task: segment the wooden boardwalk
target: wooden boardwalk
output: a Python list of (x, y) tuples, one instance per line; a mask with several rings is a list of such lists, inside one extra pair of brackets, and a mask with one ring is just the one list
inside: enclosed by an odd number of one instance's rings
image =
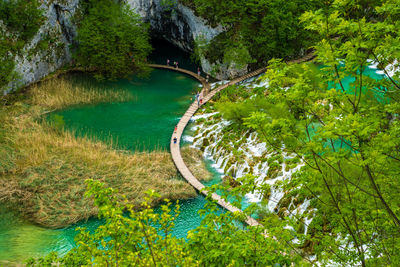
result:
[[(181, 154), (180, 147), (181, 138), (184, 130), (192, 117), (197, 111), (199, 107), (195, 100), (181, 118), (177, 125), (177, 129), (171, 137), (170, 144), (170, 149), (173, 161), (181, 175), (196, 189), (204, 195), (208, 195), (208, 191), (204, 190), (205, 186), (193, 175), (184, 162)], [(150, 67), (171, 70), (187, 74), (193, 77), (201, 82), (203, 86), (202, 95), (203, 95), (202, 106), (206, 103), (219, 92), (228, 87), (258, 75), (265, 72), (268, 68), (262, 68), (235, 79), (225, 84), (218, 87), (210, 92), (210, 86), (203, 77), (200, 76), (193, 72), (183, 69), (165, 65), (149, 64)], [(231, 212), (236, 212), (243, 213), (243, 211), (223, 199), (222, 197), (213, 192), (212, 197), (222, 207)], [(288, 62), (289, 63), (297, 63), (311, 60), (314, 57), (312, 53), (303, 58)], [(250, 226), (256, 226), (260, 225), (255, 219), (247, 215), (245, 221)], [(174, 144), (174, 138), (177, 138), (177, 142)]]
[(176, 68), (172, 66), (155, 64), (148, 64), (149, 67), (160, 69), (164, 69), (178, 72), (186, 74), (196, 79), (202, 84), (203, 88), (203, 89), (207, 94), (210, 90), (210, 85), (207, 83), (205, 78), (196, 74), (196, 73), (180, 68)]
[[(180, 143), (183, 132), (193, 115), (195, 114), (199, 107), (196, 101), (195, 101), (182, 117), (177, 125), (177, 131), (171, 136), (170, 149), (173, 161), (181, 175), (197, 190), (206, 196), (208, 192), (204, 190), (205, 186), (193, 175), (186, 165), (181, 155), (180, 147)], [(217, 93), (229, 86), (237, 83), (265, 72), (265, 68), (257, 70), (239, 78), (233, 80), (228, 83), (217, 88), (209, 93), (210, 89), (210, 86), (204, 78), (190, 71), (165, 65), (149, 64), (150, 67), (171, 70), (184, 73), (193, 77), (201, 82), (203, 86), (202, 95), (204, 96), (202, 102), (203, 106), (206, 103)], [(242, 213), (242, 210), (239, 209), (223, 199), (217, 194), (213, 192), (212, 197), (218, 204), (229, 211)], [(248, 216), (245, 221), (249, 226), (256, 226), (260, 224), (254, 219)], [(174, 138), (177, 138), (177, 143), (174, 145)]]

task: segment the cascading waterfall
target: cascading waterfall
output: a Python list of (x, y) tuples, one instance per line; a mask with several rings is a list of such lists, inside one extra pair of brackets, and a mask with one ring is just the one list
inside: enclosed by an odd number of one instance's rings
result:
[[(213, 119), (219, 113), (215, 112), (195, 116), (191, 119), (196, 123), (190, 129), (195, 133), (194, 136), (184, 136), (184, 140), (192, 143), (193, 147), (204, 150), (204, 157), (213, 161), (213, 167), (223, 175), (231, 174), (232, 178), (239, 178), (249, 174), (256, 176), (256, 185), (269, 184), (271, 189), (267, 207), (270, 212), (277, 212), (278, 206), (285, 194), (284, 190), (276, 183), (289, 179), (293, 173), (299, 170), (304, 164), (300, 163), (294, 168), (286, 170), (287, 166), (284, 162), (275, 178), (268, 179), (267, 175), (270, 167), (266, 160), (275, 154), (268, 151), (266, 143), (261, 142), (256, 132), (249, 130), (238, 140), (240, 144), (237, 150), (241, 153), (241, 162), (236, 161), (232, 163), (232, 159), (234, 156), (233, 151), (226, 148), (235, 146), (231, 141), (223, 143), (224, 129), (232, 123), (223, 119), (216, 119), (213, 124), (209, 124), (210, 119)], [(309, 207), (310, 200), (306, 200), (297, 207), (295, 207), (292, 199), (289, 207), (292, 213), (301, 217)], [(258, 191), (246, 194), (246, 199), (250, 202), (262, 203), (263, 195)], [(286, 160), (295, 157), (284, 152), (281, 154)], [(197, 123), (194, 121), (202, 121), (199, 119), (207, 119), (207, 125), (201, 122)], [(307, 224), (311, 222), (312, 216), (310, 220), (306, 218)]]
[[(271, 212), (278, 212), (280, 208), (280, 204), (286, 193), (280, 185), (282, 181), (290, 179), (293, 173), (301, 169), (305, 165), (300, 161), (296, 166), (289, 166), (283, 161), (274, 177), (268, 177), (268, 173), (271, 167), (267, 160), (273, 157), (276, 153), (268, 151), (267, 144), (261, 141), (257, 133), (249, 129), (236, 140), (239, 146), (234, 149), (235, 145), (226, 137), (227, 127), (233, 123), (222, 118), (218, 112), (200, 114), (191, 118), (193, 123), (190, 131), (194, 133), (191, 137), (187, 135), (183, 137), (186, 142), (191, 143), (191, 146), (202, 150), (205, 158), (213, 162), (212, 166), (223, 176), (231, 176), (236, 179), (249, 174), (256, 176), (255, 184), (259, 187), (266, 184), (270, 185), (270, 191), (266, 208)], [(301, 203), (295, 203), (294, 198), (291, 197), (289, 206), (285, 207), (289, 215), (299, 217), (303, 217), (304, 229), (304, 234), (306, 234), (314, 215), (314, 210), (310, 208), (310, 200), (306, 199)], [(268, 87), (268, 81), (264, 80), (260, 82), (258, 78), (253, 78), (241, 84), (241, 85), (248, 89), (253, 89), (259, 87)], [(245, 196), (248, 202), (260, 203), (265, 197), (259, 190), (255, 190), (254, 193), (249, 193)], [(291, 155), (283, 151), (281, 157), (286, 160), (294, 159), (295, 155)], [(212, 88), (225, 83), (225, 81), (212, 84)], [(236, 155), (234, 153), (239, 153), (241, 160), (234, 160)]]

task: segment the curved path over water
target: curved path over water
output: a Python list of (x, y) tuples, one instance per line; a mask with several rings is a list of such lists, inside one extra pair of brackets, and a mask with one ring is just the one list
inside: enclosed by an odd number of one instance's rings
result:
[[(198, 104), (195, 101), (182, 117), (177, 125), (177, 130), (173, 134), (171, 138), (170, 148), (173, 161), (181, 174), (191, 185), (204, 195), (209, 193), (203, 189), (206, 187), (193, 175), (184, 162), (180, 150), (180, 143), (183, 131), (189, 122), (191, 118), (199, 108)], [(220, 86), (208, 94), (210, 90), (210, 86), (204, 78), (190, 71), (165, 65), (149, 64), (149, 67), (166, 69), (184, 73), (193, 77), (201, 82), (203, 86), (203, 89), (201, 95), (205, 96), (202, 101), (203, 106), (206, 103), (217, 93), (229, 86), (240, 82), (265, 72), (266, 68), (260, 69), (233, 80), (228, 83)], [(232, 212), (243, 212), (239, 209), (223, 199), (217, 194), (213, 192), (212, 198), (217, 201), (220, 206)], [(247, 216), (246, 223), (251, 226), (256, 226), (260, 224), (257, 221), (249, 216)], [(174, 143), (175, 136), (177, 139), (177, 144)]]
[(205, 78), (202, 77), (191, 71), (180, 68), (176, 68), (172, 66), (167, 65), (153, 64), (148, 64), (149, 67), (161, 69), (165, 69), (174, 71), (186, 74), (193, 77), (194, 78), (201, 82), (204, 91), (209, 92), (210, 90), (210, 86), (207, 82)]
[[(182, 176), (195, 188), (204, 195), (208, 195), (208, 191), (204, 190), (205, 186), (193, 175), (186, 165), (181, 155), (180, 147), (180, 143), (183, 132), (193, 115), (196, 113), (200, 106), (194, 101), (186, 112), (182, 117), (177, 125), (177, 130), (172, 134), (170, 144), (170, 149), (173, 161)], [(218, 87), (210, 92), (210, 86), (204, 78), (190, 71), (183, 69), (165, 65), (149, 64), (149, 67), (167, 69), (187, 74), (202, 82), (203, 88), (201, 95), (203, 96), (202, 101), (202, 106), (206, 103), (219, 92), (228, 87), (258, 75), (265, 72), (268, 68), (262, 68), (235, 79), (225, 84)], [(212, 193), (212, 198), (221, 206), (229, 211), (243, 213), (242, 209), (239, 209), (223, 199), (222, 197), (215, 193)], [(302, 58), (287, 63), (297, 63), (311, 60), (314, 56), (312, 53)], [(259, 224), (256, 220), (249, 216), (246, 216), (246, 223), (251, 226), (258, 226)], [(177, 142), (174, 144), (174, 138), (177, 138)]]
[[(185, 128), (189, 122), (192, 116), (195, 114), (199, 107), (196, 102), (193, 103), (182, 117), (177, 126), (177, 131), (172, 135), (171, 140), (170, 148), (173, 160), (176, 166), (183, 177), (194, 187), (203, 194), (207, 196), (208, 192), (204, 190), (205, 186), (192, 174), (184, 162), (181, 155), (180, 146), (180, 142), (182, 134)], [(252, 77), (256, 76), (262, 73), (267, 69), (263, 68), (250, 73), (246, 75), (239, 78), (235, 79), (224, 85), (220, 86), (208, 94), (207, 95), (204, 88), (202, 92), (204, 96), (206, 95), (203, 99), (203, 104), (207, 103), (217, 93), (231, 85), (233, 85)], [(213, 192), (212, 197), (219, 205), (228, 210), (232, 212), (238, 212), (242, 213), (242, 210), (239, 209), (223, 199), (222, 197)], [(260, 224), (257, 221), (249, 216), (246, 217), (246, 223), (251, 226), (256, 226)], [(177, 142), (175, 145), (172, 139), (177, 138)]]

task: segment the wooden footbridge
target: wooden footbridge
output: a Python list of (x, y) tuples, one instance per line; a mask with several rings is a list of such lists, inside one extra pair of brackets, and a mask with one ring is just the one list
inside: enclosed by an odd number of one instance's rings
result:
[[(173, 161), (181, 175), (196, 189), (204, 195), (208, 195), (204, 185), (193, 175), (183, 160), (180, 148), (180, 143), (183, 132), (190, 120), (200, 107), (206, 103), (219, 92), (226, 88), (265, 72), (268, 68), (262, 68), (235, 79), (225, 84), (218, 87), (210, 92), (210, 86), (204, 78), (193, 72), (183, 69), (165, 65), (148, 64), (150, 67), (171, 70), (186, 74), (193, 77), (201, 82), (203, 86), (201, 94), (203, 96), (202, 100), (202, 104), (198, 105), (196, 100), (194, 101), (182, 117), (177, 125), (177, 128), (172, 135), (170, 143), (170, 149)], [(229, 211), (242, 213), (244, 212), (223, 199), (222, 197), (215, 193), (212, 193), (212, 198), (221, 206)], [(256, 220), (249, 216), (247, 216), (245, 222), (251, 226), (258, 226), (259, 224)], [(313, 56), (308, 55), (301, 59), (290, 62), (291, 63), (297, 63), (307, 61), (313, 58)], [(173, 141), (176, 137), (176, 143)]]

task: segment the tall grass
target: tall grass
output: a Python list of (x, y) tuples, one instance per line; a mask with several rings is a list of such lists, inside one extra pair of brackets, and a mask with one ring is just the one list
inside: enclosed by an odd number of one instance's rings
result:
[[(195, 190), (187, 183), (180, 178), (168, 152), (159, 151), (148, 153), (129, 154), (113, 150), (111, 146), (104, 143), (87, 138), (77, 138), (74, 133), (64, 131), (53, 127), (45, 122), (40, 122), (36, 119), (43, 109), (37, 106), (31, 107), (22, 103), (17, 103), (12, 106), (0, 107), (0, 201), (16, 203), (21, 213), (27, 218), (37, 224), (52, 228), (63, 227), (98, 214), (91, 202), (84, 197), (85, 187), (84, 180), (90, 178), (99, 180), (104, 182), (126, 196), (131, 203), (138, 204), (142, 201), (146, 190), (153, 189), (161, 194), (161, 198), (178, 199), (193, 198), (196, 194)], [(199, 164), (199, 155), (189, 151), (184, 153), (184, 157), (193, 164), (193, 168), (198, 175), (205, 177), (207, 172), (203, 165)]]
[(38, 105), (51, 109), (61, 109), (72, 105), (101, 103), (110, 102), (126, 102), (135, 100), (134, 95), (127, 90), (120, 89), (116, 90), (103, 89), (99, 88), (81, 85), (77, 85), (63, 78), (56, 79), (52, 79), (30, 86), (29, 95), (31, 99), (31, 104)]

